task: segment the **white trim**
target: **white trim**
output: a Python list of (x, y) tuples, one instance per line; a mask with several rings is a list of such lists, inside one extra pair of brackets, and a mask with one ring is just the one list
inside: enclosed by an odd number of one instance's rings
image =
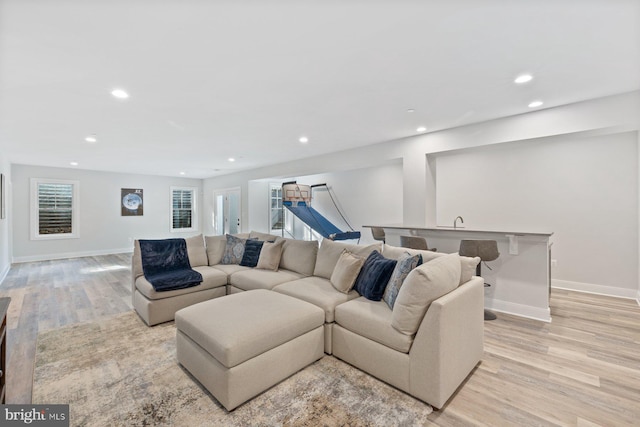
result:
[[(275, 235), (274, 233), (281, 235), (283, 234), (284, 222), (284, 218), (282, 218), (282, 224), (280, 229), (273, 229), (271, 226), (272, 217), (271, 217), (273, 209), (272, 204), (273, 199), (272, 196), (272, 190), (277, 189), (283, 190), (282, 189), (282, 183), (273, 182), (269, 182), (268, 208), (268, 216), (269, 234)], [(280, 196), (280, 200), (281, 208), (280, 206), (281, 213), (283, 216), (282, 207), (282, 191), (281, 192)]]
[[(242, 234), (244, 223), (243, 218), (242, 187), (238, 186), (221, 189), (213, 189), (213, 225), (214, 232), (218, 235), (223, 235), (227, 233), (230, 226), (229, 222), (227, 220), (223, 225), (223, 230), (217, 230), (217, 221), (221, 213), (218, 210), (217, 197), (222, 196), (228, 200), (229, 194), (237, 192), (238, 196), (238, 232)], [(229, 202), (223, 204), (223, 209), (222, 216), (224, 220), (229, 214)]]
[(133, 253), (133, 247), (128, 247), (126, 248), (116, 248), (112, 249), (88, 251), (78, 252), (58, 253), (38, 255), (18, 257), (13, 257), (12, 263), (24, 263), (29, 262), (53, 260), (94, 256), (128, 253)]
[(485, 309), (531, 319), (549, 323), (551, 319), (550, 309), (525, 305), (521, 304), (504, 301), (493, 298), (485, 297)]
[(640, 307), (640, 289), (636, 295), (636, 301)]
[(569, 281), (556, 279), (552, 279), (552, 288), (557, 289), (561, 289), (575, 291), (619, 298), (632, 299), (637, 298), (636, 290), (609, 286), (578, 282)]
[[(199, 231), (198, 220), (198, 200), (197, 202), (198, 194), (198, 187), (170, 186), (170, 207), (169, 211), (170, 215), (170, 231), (179, 233), (186, 232), (195, 232)], [(173, 190), (192, 191), (192, 206), (191, 210), (192, 214), (192, 220), (190, 228), (173, 228)]]
[[(30, 240), (48, 240), (71, 239), (75, 239), (80, 237), (80, 231), (79, 227), (80, 221), (79, 196), (80, 192), (80, 182), (76, 180), (44, 179), (43, 178), (30, 178)], [(62, 234), (55, 234), (39, 235), (39, 216), (38, 183), (50, 184), (69, 184), (73, 186), (72, 215), (72, 233)]]

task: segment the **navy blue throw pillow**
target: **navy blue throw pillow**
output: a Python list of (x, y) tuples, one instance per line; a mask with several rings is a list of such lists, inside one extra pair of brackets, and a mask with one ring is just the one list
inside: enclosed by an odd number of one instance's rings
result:
[(261, 250), (264, 243), (263, 241), (253, 240), (247, 240), (245, 246), (244, 254), (240, 263), (241, 266), (254, 267), (257, 265)]
[(375, 301), (381, 301), (384, 291), (398, 261), (386, 258), (379, 251), (373, 251), (367, 258), (355, 282), (354, 289), (361, 295), (370, 300)]

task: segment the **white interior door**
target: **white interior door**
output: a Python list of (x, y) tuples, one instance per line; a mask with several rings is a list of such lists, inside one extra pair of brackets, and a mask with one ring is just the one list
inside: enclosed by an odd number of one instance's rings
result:
[(214, 192), (214, 198), (215, 202), (214, 209), (214, 230), (217, 235), (230, 234), (236, 234), (241, 232), (241, 193), (240, 188), (231, 188), (233, 189), (219, 190)]

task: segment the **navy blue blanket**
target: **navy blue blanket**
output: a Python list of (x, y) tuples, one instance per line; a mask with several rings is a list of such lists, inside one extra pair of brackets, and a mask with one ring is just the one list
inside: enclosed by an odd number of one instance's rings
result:
[(145, 278), (150, 282), (156, 291), (167, 291), (186, 288), (195, 286), (202, 282), (202, 275), (196, 271), (192, 270), (189, 261), (185, 239), (177, 239), (149, 240), (139, 240), (140, 245), (142, 265)]

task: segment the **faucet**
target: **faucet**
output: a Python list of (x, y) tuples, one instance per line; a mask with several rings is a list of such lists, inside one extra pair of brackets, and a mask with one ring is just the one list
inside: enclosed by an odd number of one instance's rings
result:
[(457, 220), (460, 219), (461, 223), (464, 223), (464, 221), (462, 217), (461, 216), (457, 216), (454, 221), (454, 225), (453, 228), (456, 229), (457, 227)]

